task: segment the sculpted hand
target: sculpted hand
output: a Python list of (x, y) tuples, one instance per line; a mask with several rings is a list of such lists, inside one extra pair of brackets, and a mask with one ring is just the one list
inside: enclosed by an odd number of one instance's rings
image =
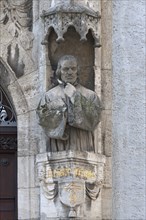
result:
[(74, 94), (76, 91), (76, 89), (72, 84), (68, 83), (67, 84), (64, 89), (64, 93), (68, 96), (67, 97), (71, 98)]

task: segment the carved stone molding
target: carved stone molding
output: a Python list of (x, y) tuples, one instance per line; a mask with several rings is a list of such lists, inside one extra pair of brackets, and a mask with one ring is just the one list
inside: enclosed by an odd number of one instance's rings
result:
[(89, 7), (78, 4), (71, 2), (72, 3), (57, 4), (56, 6), (52, 7), (47, 11), (43, 11), (42, 15), (40, 16), (44, 19), (45, 27), (45, 37), (42, 43), (43, 44), (47, 44), (48, 42), (48, 37), (52, 28), (54, 29), (57, 35), (57, 42), (64, 41), (64, 37), (63, 36), (67, 31), (70, 26), (73, 26), (79, 34), (81, 38), (80, 39), (81, 41), (85, 41), (87, 40), (86, 36), (89, 30), (91, 30), (93, 36), (95, 41), (95, 45), (96, 47), (100, 47), (100, 38), (98, 32), (98, 22), (100, 18), (99, 12), (96, 12), (90, 8)]

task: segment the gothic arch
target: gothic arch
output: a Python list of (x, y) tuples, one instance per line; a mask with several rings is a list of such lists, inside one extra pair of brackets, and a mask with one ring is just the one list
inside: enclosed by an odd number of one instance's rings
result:
[(17, 217), (17, 123), (15, 111), (13, 105), (13, 99), (12, 94), (9, 88), (10, 83), (14, 80), (14, 76), (5, 66), (4, 62), (0, 59), (0, 179), (2, 179), (0, 186), (1, 213), (1, 217), (4, 219), (11, 218), (16, 219)]
[[(20, 84), (19, 85), (19, 80), (15, 75), (15, 74), (11, 69), (8, 64), (5, 63), (0, 57), (0, 87), (2, 87), (12, 106), (16, 115), (17, 126), (15, 135), (16, 134), (17, 135), (16, 146), (17, 151), (16, 155), (17, 165), (17, 172), (14, 174), (18, 177), (17, 179), (18, 181), (16, 189), (16, 194), (18, 198), (18, 203), (16, 206), (18, 210), (18, 219), (20, 215), (21, 217), (21, 203), (19, 203), (20, 197), (23, 195), (20, 193), (20, 189), (17, 188), (21, 188), (21, 179), (23, 178), (22, 173), (23, 166), (22, 166), (21, 162), (21, 158), (24, 158), (22, 159), (26, 161), (24, 162), (23, 163), (25, 168), (26, 165), (29, 152), (31, 150), (30, 147), (29, 139), (30, 139), (29, 133), (30, 121), (30, 114), (28, 104), (22, 88)], [(28, 170), (28, 174), (30, 171), (30, 165), (29, 163)], [(29, 189), (26, 189), (27, 193), (29, 193)], [(17, 210), (15, 210), (15, 215), (17, 215)], [(31, 211), (28, 210), (26, 214), (27, 214)], [(16, 217), (12, 219), (17, 219), (17, 217)]]
[[(21, 114), (22, 112), (24, 113), (28, 111), (28, 105), (22, 89), (15, 75), (15, 74), (7, 64), (0, 58), (0, 86), (2, 87), (9, 98), (12, 104), (17, 115)], [(21, 105), (20, 103), (21, 101)]]

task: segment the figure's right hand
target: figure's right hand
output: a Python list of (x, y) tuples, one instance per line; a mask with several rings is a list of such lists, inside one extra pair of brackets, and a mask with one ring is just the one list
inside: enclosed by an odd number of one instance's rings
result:
[(73, 97), (74, 93), (75, 95), (76, 89), (72, 84), (68, 83), (67, 83), (64, 89), (64, 92), (66, 96), (70, 98)]

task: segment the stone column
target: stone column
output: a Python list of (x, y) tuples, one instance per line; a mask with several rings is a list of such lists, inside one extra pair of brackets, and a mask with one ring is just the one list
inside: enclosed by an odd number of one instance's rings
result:
[(146, 186), (145, 175), (146, 177), (146, 166), (145, 125), (145, 96), (146, 92), (145, 83), (145, 53), (146, 23), (145, 16), (146, 0), (123, 0), (125, 1), (114, 0), (113, 3), (113, 219), (120, 220), (136, 220), (140, 219), (142, 220), (146, 219), (146, 208), (145, 204)]

